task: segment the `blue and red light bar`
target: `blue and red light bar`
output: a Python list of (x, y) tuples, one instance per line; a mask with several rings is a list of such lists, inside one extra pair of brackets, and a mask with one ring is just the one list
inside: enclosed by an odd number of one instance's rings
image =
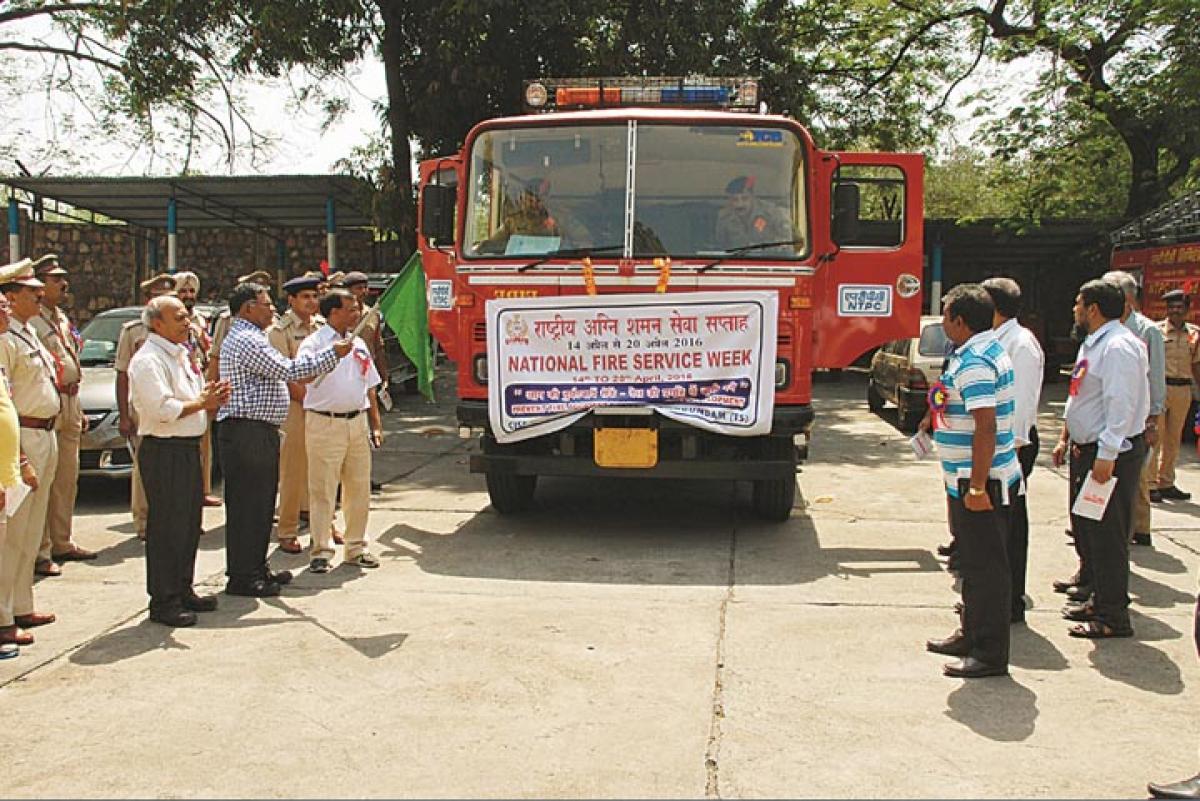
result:
[(753, 111), (758, 107), (758, 80), (750, 77), (732, 77), (716, 78), (693, 76), (685, 77), (574, 78), (568, 79), (545, 78), (526, 81), (524, 87), (524, 101), (528, 110), (535, 112), (559, 110), (638, 106), (651, 106)]

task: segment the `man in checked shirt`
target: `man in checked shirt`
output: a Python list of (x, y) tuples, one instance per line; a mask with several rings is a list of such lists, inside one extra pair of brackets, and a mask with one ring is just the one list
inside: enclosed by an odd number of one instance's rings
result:
[(279, 428), (286, 418), (289, 399), (286, 382), (299, 381), (333, 371), (339, 360), (351, 351), (353, 342), (346, 338), (318, 351), (289, 360), (269, 344), (264, 331), (274, 319), (274, 304), (266, 287), (250, 282), (235, 287), (228, 300), (233, 320), (219, 356), (219, 378), (232, 384), (232, 396), (217, 414), (221, 424), (218, 436), (225, 474), (227, 594), (260, 597), (275, 596), (292, 577), (288, 571), (272, 572), (266, 560), (273, 519), (278, 479), (280, 439)]

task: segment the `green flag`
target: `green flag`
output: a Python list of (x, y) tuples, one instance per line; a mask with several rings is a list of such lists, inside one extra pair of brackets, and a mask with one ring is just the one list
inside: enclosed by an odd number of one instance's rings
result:
[(402, 349), (416, 368), (419, 391), (429, 400), (433, 401), (433, 356), (429, 331), (425, 275), (421, 264), (420, 251), (415, 251), (403, 268), (380, 297), (377, 304), (382, 318), (395, 334)]

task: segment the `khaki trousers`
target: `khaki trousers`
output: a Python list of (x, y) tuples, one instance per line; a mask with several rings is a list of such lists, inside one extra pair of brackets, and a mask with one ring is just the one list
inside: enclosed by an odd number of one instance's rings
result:
[(281, 428), (283, 435), (280, 457), (278, 517), (277, 535), (280, 540), (297, 538), (300, 513), (309, 507), (308, 470), (305, 437), (305, 414), (302, 404), (293, 401), (289, 403), (287, 416)]
[(370, 501), (370, 480), (372, 456), (369, 440), (368, 415), (364, 412), (351, 419), (335, 418), (310, 411), (305, 414), (305, 424), (310, 512), (310, 528), (313, 538), (311, 558), (332, 558), (334, 551), (331, 528), (335, 507), (338, 484), (342, 485), (342, 508), (346, 523), (345, 540), (345, 559), (353, 559), (368, 548), (366, 533)]
[(7, 537), (0, 553), (0, 627), (14, 625), (14, 616), (30, 614), (34, 611), (33, 594), (34, 567), (46, 522), (47, 506), (57, 464), (57, 442), (53, 431), (20, 428), (21, 447), (38, 476), (38, 489), (31, 491), (8, 521)]
[(1174, 486), (1176, 478), (1175, 469), (1185, 425), (1192, 398), (1191, 385), (1168, 385), (1161, 445), (1161, 459), (1153, 463), (1157, 465), (1154, 487), (1162, 489)]
[(62, 554), (72, 549), (72, 519), (76, 501), (79, 470), (79, 457), (83, 417), (78, 396), (60, 395), (62, 407), (56, 422), (55, 433), (58, 451), (57, 466), (49, 494), (45, 529), (37, 559), (41, 561), (50, 560), (55, 554)]
[(1157, 471), (1157, 467), (1163, 433), (1163, 414), (1156, 417), (1159, 434), (1158, 443), (1151, 450), (1142, 469), (1137, 493), (1134, 497), (1131, 535), (1137, 533), (1151, 534), (1151, 504), (1149, 494), (1150, 489)]
[[(131, 511), (138, 537), (145, 537), (148, 512), (148, 503), (141, 477), (136, 446), (133, 450), (133, 470), (131, 478)], [(140, 442), (140, 437), (135, 435), (133, 439)]]

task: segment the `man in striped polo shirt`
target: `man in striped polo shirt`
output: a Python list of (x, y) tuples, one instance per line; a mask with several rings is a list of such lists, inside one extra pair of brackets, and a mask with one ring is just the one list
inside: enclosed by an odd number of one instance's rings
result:
[(977, 283), (954, 286), (944, 299), (943, 328), (956, 349), (933, 393), (931, 409), (947, 495), (951, 530), (955, 533), (962, 586), (961, 628), (947, 639), (927, 641), (927, 650), (962, 659), (943, 668), (945, 676), (971, 678), (1008, 674), (1011, 585), (1006, 547), (1011, 499), (1024, 490), (1012, 427), (1015, 400), (1014, 377), (1011, 361), (992, 330), (994, 305), (987, 291)]

